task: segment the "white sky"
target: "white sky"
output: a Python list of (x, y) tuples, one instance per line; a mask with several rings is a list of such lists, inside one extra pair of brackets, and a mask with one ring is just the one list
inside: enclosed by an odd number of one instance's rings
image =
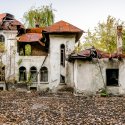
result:
[(96, 26), (99, 21), (104, 21), (106, 20), (108, 15), (110, 15), (118, 19), (125, 21), (125, 0), (0, 0), (0, 13), (10, 13), (14, 15), (16, 19), (20, 20), (21, 22), (24, 12), (28, 11), (32, 6), (34, 6), (38, 7), (42, 5), (48, 5), (52, 3), (52, 7), (57, 11), (53, 12), (55, 13), (55, 22), (62, 20), (66, 21), (80, 28), (85, 31), (89, 30), (87, 29), (92, 29)]

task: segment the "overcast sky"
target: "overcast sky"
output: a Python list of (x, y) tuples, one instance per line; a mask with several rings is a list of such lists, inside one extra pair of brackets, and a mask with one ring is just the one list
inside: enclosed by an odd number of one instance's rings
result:
[(118, 19), (125, 21), (125, 0), (0, 0), (0, 13), (10, 13), (14, 15), (16, 19), (20, 20), (21, 22), (24, 13), (29, 10), (32, 6), (34, 6), (38, 7), (42, 5), (48, 5), (52, 3), (52, 7), (57, 11), (53, 12), (55, 13), (55, 22), (62, 20), (66, 21), (84, 30), (85, 31), (87, 31), (87, 29), (92, 29), (96, 26), (99, 21), (105, 21), (108, 15), (110, 15)]

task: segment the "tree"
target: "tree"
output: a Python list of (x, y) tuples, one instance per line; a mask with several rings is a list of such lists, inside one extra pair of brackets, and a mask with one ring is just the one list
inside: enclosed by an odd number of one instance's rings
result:
[(49, 26), (50, 25), (54, 23), (54, 11), (53, 13), (54, 10), (52, 8), (52, 3), (51, 5), (47, 6), (49, 5), (38, 7), (40, 8), (35, 8), (33, 7), (28, 11), (26, 13), (25, 12), (23, 17), (24, 19), (27, 26), (28, 24), (28, 27), (35, 27), (36, 23), (37, 24), (41, 27)]
[[(120, 24), (121, 25), (125, 24), (122, 21), (118, 20), (116, 20), (116, 18), (109, 16), (107, 17), (107, 21), (102, 23), (99, 22), (97, 26), (96, 28), (95, 26), (94, 32), (90, 32), (88, 29), (88, 33), (86, 37), (85, 36), (87, 43), (86, 41), (84, 45), (85, 47), (88, 46), (95, 46), (93, 47), (98, 48), (103, 51), (111, 53), (114, 52), (118, 51), (117, 50), (116, 48), (117, 48), (116, 44), (117, 32), (117, 26)], [(125, 31), (123, 31), (123, 43), (124, 41), (125, 39)], [(125, 44), (124, 42), (123, 44), (123, 49), (125, 48)]]

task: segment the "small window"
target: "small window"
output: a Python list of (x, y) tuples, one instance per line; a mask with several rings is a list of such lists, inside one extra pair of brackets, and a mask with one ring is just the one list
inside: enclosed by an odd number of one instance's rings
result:
[(65, 83), (65, 76), (61, 75), (60, 76), (60, 83)]
[(29, 44), (25, 44), (27, 45), (20, 45), (19, 50), (19, 55), (22, 56), (30, 56), (31, 54), (31, 45)]
[(60, 48), (60, 54), (61, 58), (60, 56), (60, 62), (62, 66), (65, 66), (65, 45), (63, 43)]
[(118, 80), (119, 70), (117, 69), (107, 69), (106, 72), (107, 82), (107, 86), (118, 86)]
[(5, 37), (2, 35), (0, 35), (0, 52), (3, 52), (5, 47)]
[(37, 71), (36, 67), (31, 67), (30, 70), (30, 75), (31, 73), (30, 80), (33, 82), (37, 82)]
[(22, 66), (22, 67), (19, 68), (19, 81), (26, 81), (26, 68)]
[(42, 67), (40, 71), (40, 81), (43, 82), (48, 82), (48, 71), (46, 67)]

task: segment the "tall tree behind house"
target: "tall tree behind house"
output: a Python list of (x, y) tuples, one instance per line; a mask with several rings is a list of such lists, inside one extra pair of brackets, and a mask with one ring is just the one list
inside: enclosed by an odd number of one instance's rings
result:
[[(94, 46), (94, 47), (106, 52), (112, 53), (117, 51), (117, 31), (116, 29), (119, 24), (122, 24), (123, 26), (124, 22), (116, 19), (116, 18), (109, 16), (108, 16), (106, 21), (101, 23), (99, 22), (97, 26), (96, 28), (95, 26), (94, 32), (92, 32), (88, 31), (88, 33), (86, 37), (85, 37), (87, 42), (84, 45), (84, 47), (93, 46)], [(123, 29), (123, 50), (125, 50), (125, 32)]]
[(25, 21), (25, 23), (27, 26), (31, 28), (31, 27), (35, 27), (35, 26), (39, 27), (37, 26), (43, 27), (51, 25), (54, 23), (54, 8), (53, 10), (52, 5), (51, 3), (48, 7), (48, 5), (39, 7), (37, 8), (32, 7), (30, 10), (25, 13), (23, 17)]

